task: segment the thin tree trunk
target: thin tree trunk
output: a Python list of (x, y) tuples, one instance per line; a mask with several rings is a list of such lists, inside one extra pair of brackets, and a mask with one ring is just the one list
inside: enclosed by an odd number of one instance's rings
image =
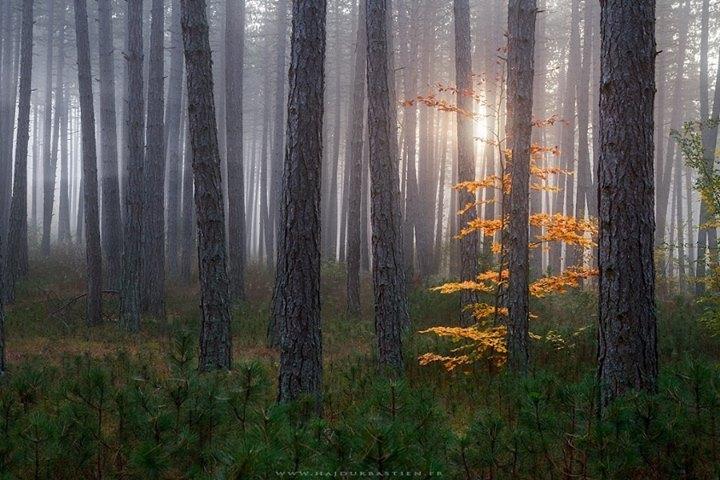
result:
[(507, 293), (508, 303), (508, 324), (507, 343), (509, 368), (516, 373), (527, 373), (529, 361), (529, 241), (528, 235), (529, 221), (529, 174), (531, 145), (535, 26), (537, 10), (536, 0), (509, 0), (508, 14), (507, 132), (510, 155), (511, 181), (508, 244), (508, 256), (509, 280)]
[(94, 106), (93, 101), (89, 40), (86, 5), (86, 0), (75, 0), (75, 17), (76, 39), (78, 58), (78, 81), (81, 113), (84, 201), (84, 222), (86, 242), (87, 282), (87, 307), (86, 322), (90, 325), (99, 324), (102, 320), (102, 264), (98, 204), (97, 165)]
[(346, 165), (349, 170), (347, 186), (348, 190), (347, 253), (347, 311), (349, 315), (355, 316), (360, 314), (360, 272), (361, 250), (361, 223), (365, 220), (361, 215), (362, 178), (365, 105), (365, 82), (367, 53), (365, 24), (366, 20), (366, 11), (365, 0), (360, 0), (356, 44), (352, 107), (354, 113), (352, 118), (351, 133), (351, 143)]
[(179, 0), (172, 0), (171, 35), (171, 47), (170, 74), (168, 82), (168, 101), (166, 107), (166, 139), (165, 146), (167, 150), (166, 156), (168, 176), (167, 223), (168, 269), (171, 276), (177, 276), (179, 272), (179, 243), (180, 201), (182, 177), (182, 149), (181, 145), (182, 131), (181, 126), (182, 122), (183, 72), (183, 63), (182, 40), (180, 28), (180, 17)]
[(243, 76), (245, 21), (245, 0), (227, 0), (225, 41), (226, 133), (226, 154), (228, 177), (228, 207), (229, 211), (228, 230), (228, 243), (230, 296), (233, 301), (244, 300), (244, 273), (246, 260), (245, 217), (243, 155)]
[(195, 191), (194, 195), (199, 239), (198, 252), (202, 316), (200, 344), (200, 370), (207, 370), (232, 368), (232, 348), (230, 332), (230, 319), (224, 221), (224, 211), (213, 87), (212, 63), (205, 0), (181, 0), (181, 11), (187, 82), (189, 125), (191, 140)]
[(653, 250), (654, 229), (653, 148), (653, 110), (655, 87), (655, 0), (607, 0), (601, 6), (600, 160), (598, 182), (599, 214), (599, 291), (598, 372), (601, 407), (607, 406), (613, 399), (631, 389), (656, 390), (658, 369)]
[(46, 46), (45, 106), (43, 132), (43, 219), (41, 252), (46, 256), (50, 254), (50, 241), (55, 185), (55, 177), (51, 162), (52, 106), (52, 77), (54, 58), (53, 42), (55, 34), (55, 0), (48, 0), (47, 6), (48, 10), (48, 20), (46, 36), (47, 41)]
[(368, 117), (371, 188), (372, 248), (372, 265), (375, 306), (375, 324), (378, 352), (378, 360), (381, 367), (399, 373), (403, 368), (402, 345), (402, 334), (409, 326), (403, 256), (402, 224), (398, 176), (398, 160), (393, 154), (397, 149), (391, 145), (397, 141), (395, 134), (395, 125), (391, 125), (391, 109), (395, 107), (390, 100), (388, 42), (389, 31), (386, 0), (366, 0), (367, 55)]

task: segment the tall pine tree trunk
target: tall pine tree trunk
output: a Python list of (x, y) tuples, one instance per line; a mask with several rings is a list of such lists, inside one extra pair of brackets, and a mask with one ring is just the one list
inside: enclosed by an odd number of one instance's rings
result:
[(198, 251), (202, 318), (200, 344), (200, 370), (231, 369), (232, 355), (228, 283), (225, 254), (226, 250), (224, 220), (224, 211), (213, 87), (212, 62), (205, 0), (181, 0), (181, 16), (186, 67), (189, 121), (195, 188), (194, 192), (199, 242)]
[(321, 410), (322, 379), (322, 349), (320, 307), (320, 222), (320, 203), (322, 160), (322, 142), (325, 46), (326, 38), (326, 0), (297, 1), (293, 1), (293, 13), (287, 122), (287, 146), (282, 185), (281, 227), (278, 233), (278, 244), (285, 253), (279, 257), (276, 272), (276, 304), (273, 309), (280, 332), (280, 360), (278, 401), (283, 402), (297, 400), (301, 394), (314, 397), (316, 410)]
[(140, 304), (141, 246), (141, 232), (143, 204), (144, 122), (144, 103), (142, 18), (143, 0), (128, 0), (127, 19), (128, 51), (126, 56), (128, 77), (127, 82), (128, 88), (126, 137), (128, 142), (125, 166), (127, 173), (127, 182), (124, 195), (125, 205), (122, 271), (122, 286), (120, 298), (120, 320), (124, 327), (131, 332), (137, 332), (140, 327)]
[(98, 26), (99, 60), (101, 143), (102, 177), (102, 244), (106, 260), (106, 277), (108, 287), (116, 288), (120, 284), (121, 272), (122, 238), (122, 223), (120, 210), (117, 135), (115, 91), (115, 76), (112, 11), (111, 0), (98, 0)]
[(226, 131), (226, 154), (228, 178), (228, 251), (230, 294), (232, 301), (238, 301), (244, 299), (244, 272), (246, 260), (245, 217), (243, 155), (243, 72), (244, 52), (245, 0), (227, 0), (225, 43)]
[(601, 4), (600, 155), (598, 175), (599, 219), (599, 294), (598, 369), (601, 405), (605, 406), (616, 397), (631, 389), (656, 390), (658, 369), (653, 249), (654, 230), (653, 145), (653, 109), (655, 90), (655, 0), (607, 0)]
[(29, 138), (33, 43), (33, 0), (23, 0), (21, 46), (19, 97), (15, 149), (15, 161), (13, 185), (13, 194), (10, 213), (10, 228), (9, 235), (7, 276), (10, 280), (7, 293), (8, 300), (14, 300), (14, 281), (19, 275), (27, 272), (28, 252), (28, 227), (27, 220), (28, 216), (27, 199), (27, 159)]
[(507, 110), (507, 130), (511, 181), (508, 244), (508, 258), (509, 280), (507, 293), (508, 305), (507, 343), (509, 368), (516, 373), (527, 373), (529, 360), (529, 184), (531, 147), (535, 25), (537, 10), (536, 0), (510, 0), (508, 7)]
[(165, 157), (164, 108), (164, 0), (152, 0), (152, 12), (150, 46), (145, 164), (145, 199), (143, 215), (144, 221), (142, 233), (143, 243), (143, 292), (146, 296), (148, 313), (157, 318), (165, 318), (165, 238), (164, 234), (165, 222), (164, 197)]
[[(455, 57), (457, 93), (457, 103), (459, 110), (457, 116), (458, 182), (471, 181), (475, 179), (475, 167), (473, 129), (473, 120), (466, 112), (473, 112), (473, 88), (471, 50), (470, 9), (468, 0), (454, 0), (455, 38)], [(460, 239), (460, 281), (474, 281), (478, 273), (478, 236), (474, 234), (469, 234)], [(461, 229), (476, 218), (476, 207), (466, 208), (468, 204), (473, 204), (477, 201), (474, 193), (463, 190), (459, 192), (460, 209), (466, 209), (466, 213), (459, 218)], [(462, 291), (461, 296), (461, 323), (466, 326), (471, 325), (474, 321), (471, 311), (471, 305), (476, 302), (476, 297), (472, 292)]]
[(403, 255), (402, 218), (400, 203), (398, 168), (398, 160), (394, 154), (398, 148), (392, 146), (397, 140), (395, 136), (395, 126), (391, 124), (391, 110), (395, 106), (390, 102), (388, 37), (389, 32), (386, 0), (365, 0), (366, 4), (368, 112), (369, 144), (371, 190), (372, 246), (372, 262), (375, 314), (375, 324), (379, 362), (381, 367), (397, 372), (403, 369), (402, 344), (402, 332), (409, 324)]
[(102, 322), (102, 304), (101, 300), (102, 282), (102, 263), (99, 218), (99, 206), (97, 176), (97, 165), (94, 104), (93, 99), (86, 0), (75, 0), (75, 17), (76, 39), (78, 58), (78, 83), (80, 98), (82, 138), (82, 153), (84, 197), (84, 222), (86, 242), (87, 284), (87, 306), (86, 321), (90, 326)]

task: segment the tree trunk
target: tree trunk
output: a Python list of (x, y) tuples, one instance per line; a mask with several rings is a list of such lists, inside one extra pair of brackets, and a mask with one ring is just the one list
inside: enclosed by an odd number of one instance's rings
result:
[[(466, 112), (473, 112), (473, 90), (471, 48), (470, 9), (468, 0), (454, 0), (455, 36), (455, 60), (457, 92), (457, 104), (460, 110), (457, 115), (458, 182), (471, 181), (475, 179), (475, 170), (473, 120)], [(478, 236), (470, 233), (459, 240), (460, 256), (460, 281), (474, 281), (478, 273)], [(462, 291), (461, 296), (461, 324), (467, 326), (475, 322), (471, 312), (471, 305), (477, 302), (476, 296), (472, 292)], [(460, 210), (465, 209), (468, 204), (473, 204), (477, 201), (475, 194), (462, 189), (459, 193)], [(476, 208), (466, 208), (467, 212), (458, 219), (461, 229), (476, 218)]]
[(99, 324), (102, 320), (102, 304), (101, 300), (102, 282), (102, 264), (98, 204), (97, 165), (94, 106), (93, 101), (89, 40), (86, 5), (86, 0), (75, 0), (75, 11), (76, 39), (78, 58), (78, 83), (80, 99), (81, 117), (83, 169), (84, 203), (84, 222), (86, 242), (87, 282), (87, 311), (86, 322), (90, 325)]
[(529, 174), (531, 145), (535, 26), (537, 10), (536, 0), (510, 0), (508, 8), (507, 113), (507, 124), (506, 128), (510, 153), (511, 185), (508, 242), (508, 257), (509, 279), (507, 294), (508, 302), (508, 324), (507, 343), (509, 368), (516, 373), (527, 373), (529, 359), (529, 233)]
[(147, 124), (145, 162), (145, 200), (143, 214), (144, 221), (142, 230), (143, 246), (143, 289), (142, 294), (146, 295), (148, 313), (156, 318), (165, 319), (165, 242), (164, 229), (165, 225), (164, 194), (165, 159), (164, 130), (164, 0), (152, 0), (152, 9), (148, 89)]
[(7, 276), (10, 280), (6, 294), (9, 301), (14, 300), (14, 283), (19, 274), (27, 273), (28, 251), (28, 227), (27, 220), (28, 216), (27, 199), (27, 160), (29, 137), (31, 90), (33, 51), (33, 0), (23, 0), (22, 21), (20, 75), (19, 96), (15, 150), (15, 162), (13, 184), (13, 194), (11, 202)]
[(398, 163), (392, 144), (397, 141), (394, 135), (395, 126), (391, 124), (391, 107), (389, 86), (387, 0), (366, 0), (367, 54), (368, 116), (371, 192), (372, 246), (372, 265), (375, 306), (375, 324), (378, 352), (378, 360), (381, 367), (399, 373), (403, 368), (402, 345), (402, 333), (409, 325), (403, 257), (402, 222), (398, 178)]
[(349, 154), (347, 158), (346, 167), (349, 171), (347, 186), (349, 190), (348, 196), (347, 247), (347, 310), (349, 315), (356, 316), (360, 314), (360, 294), (361, 224), (364, 220), (361, 216), (361, 201), (365, 103), (365, 83), (367, 51), (366, 40), (366, 9), (364, 0), (360, 0), (359, 7), (355, 60), (352, 106), (353, 112), (351, 131), (352, 136)]
[(166, 107), (166, 139), (165, 146), (167, 150), (168, 188), (167, 211), (167, 225), (168, 269), (171, 276), (177, 276), (179, 272), (179, 228), (181, 203), (180, 194), (182, 179), (182, 159), (181, 138), (183, 83), (183, 63), (182, 40), (181, 36), (179, 0), (173, 0), (170, 31), (171, 35), (171, 48), (170, 73), (168, 83), (168, 101)]
[(292, 30), (287, 123), (287, 146), (282, 187), (281, 228), (278, 232), (278, 246), (285, 253), (278, 256), (275, 291), (279, 293), (273, 311), (280, 334), (279, 402), (286, 402), (298, 399), (301, 394), (313, 396), (316, 411), (321, 411), (322, 377), (322, 351), (320, 305), (320, 202), (322, 159), (322, 138), (326, 26), (326, 0), (293, 1), (293, 26)]
[(182, 25), (187, 79), (189, 126), (192, 146), (192, 156), (195, 185), (195, 202), (199, 240), (198, 251), (202, 317), (200, 344), (200, 370), (231, 369), (232, 355), (228, 285), (225, 251), (224, 211), (213, 87), (212, 63), (205, 0), (181, 0)]
[(243, 155), (243, 72), (244, 52), (245, 0), (227, 0), (225, 41), (226, 125), (226, 154), (228, 177), (228, 207), (229, 211), (228, 228), (228, 244), (230, 295), (233, 301), (244, 300), (244, 272), (246, 260), (245, 217)]
[(599, 215), (599, 291), (598, 372), (601, 406), (606, 407), (613, 399), (631, 389), (656, 390), (658, 369), (653, 250), (654, 220), (653, 157), (653, 108), (655, 89), (655, 0), (607, 0), (601, 4), (600, 151), (598, 179)]
[(100, 106), (102, 176), (102, 244), (106, 260), (106, 271), (107, 287), (116, 288), (120, 284), (122, 253), (122, 223), (120, 209), (119, 185), (115, 90), (115, 74), (112, 11), (111, 0), (98, 0), (98, 32), (99, 54)]
[(127, 172), (127, 181), (124, 194), (125, 204), (122, 274), (122, 288), (120, 298), (120, 320), (124, 327), (131, 332), (139, 332), (140, 324), (141, 227), (143, 206), (142, 200), (144, 151), (143, 147), (144, 115), (143, 49), (142, 20), (143, 0), (128, 0), (127, 20), (128, 24), (127, 80), (128, 90), (127, 110), (128, 120), (126, 131), (128, 144), (125, 168)]
[(48, 16), (46, 37), (47, 41), (46, 46), (45, 105), (43, 132), (43, 218), (41, 252), (46, 256), (50, 254), (50, 241), (55, 185), (55, 177), (51, 162), (52, 106), (52, 78), (54, 58), (53, 42), (55, 34), (55, 0), (48, 0), (47, 6), (48, 10)]

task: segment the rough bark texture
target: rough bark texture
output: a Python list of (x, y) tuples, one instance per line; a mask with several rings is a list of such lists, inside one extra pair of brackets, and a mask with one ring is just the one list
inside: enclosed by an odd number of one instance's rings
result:
[(228, 252), (230, 292), (232, 301), (238, 301), (244, 299), (244, 272), (246, 259), (245, 218), (243, 155), (243, 72), (244, 52), (245, 0), (227, 0), (225, 43), (226, 129), (226, 152), (228, 183)]
[(654, 220), (653, 155), (653, 104), (655, 92), (655, 0), (605, 0), (601, 5), (600, 156), (598, 176), (599, 230), (599, 297), (598, 374), (602, 406), (631, 389), (656, 390), (658, 369), (653, 250)]
[(144, 174), (145, 178), (145, 187), (142, 236), (143, 242), (143, 289), (142, 294), (146, 296), (146, 307), (149, 314), (157, 318), (165, 318), (165, 242), (164, 231), (165, 225), (164, 192), (165, 169), (164, 122), (164, 0), (152, 0), (152, 12), (150, 46), (146, 145)]
[(506, 128), (510, 153), (511, 185), (508, 240), (508, 258), (509, 280), (507, 294), (509, 316), (507, 330), (508, 366), (512, 371), (523, 373), (527, 371), (529, 359), (529, 337), (528, 333), (529, 313), (529, 176), (532, 121), (533, 76), (534, 72), (534, 46), (537, 0), (510, 0), (508, 8), (507, 113)]
[(397, 372), (403, 369), (402, 342), (402, 331), (409, 323), (403, 257), (402, 229), (397, 158), (393, 156), (394, 126), (390, 126), (391, 108), (388, 79), (388, 49), (387, 0), (366, 0), (367, 55), (368, 115), (371, 192), (372, 244), (372, 266), (375, 314), (375, 325), (380, 366)]
[(321, 409), (320, 399), (322, 391), (322, 352), (320, 306), (320, 206), (324, 80), (326, 1), (322, 0), (295, 1), (293, 6), (285, 162), (282, 186), (281, 228), (278, 233), (278, 242), (285, 253), (278, 257), (275, 291), (279, 293), (273, 313), (280, 332), (280, 360), (278, 401), (283, 402), (295, 400), (302, 395), (309, 395), (314, 398), (316, 409)]
[[(453, 5), (455, 28), (455, 56), (456, 82), (458, 90), (457, 103), (459, 110), (457, 114), (457, 142), (458, 154), (457, 165), (459, 182), (475, 180), (475, 167), (473, 131), (473, 120), (466, 112), (473, 112), (473, 92), (471, 46), (470, 9), (468, 0), (454, 0)], [(460, 256), (460, 281), (474, 281), (478, 273), (478, 235), (471, 234), (465, 236), (459, 240)], [(474, 321), (470, 308), (477, 300), (475, 295), (471, 292), (463, 291), (461, 295), (461, 323), (466, 326), (471, 325)], [(476, 202), (475, 194), (462, 189), (459, 193), (460, 210)], [(460, 216), (459, 220), (461, 229), (476, 218), (477, 208), (468, 208), (466, 213)]]
[(219, 152), (213, 90), (212, 62), (205, 0), (181, 0), (181, 16), (186, 67), (189, 123), (195, 188), (194, 193), (198, 231), (198, 253), (202, 317), (200, 337), (200, 370), (230, 369), (232, 361), (228, 283), (225, 254), (224, 212)]
[(28, 252), (28, 227), (27, 220), (28, 216), (27, 199), (27, 160), (29, 137), (33, 43), (33, 0), (23, 0), (20, 69), (20, 83), (19, 87), (17, 125), (15, 148), (15, 163), (13, 183), (13, 193), (10, 212), (7, 276), (10, 280), (7, 293), (7, 299), (14, 300), (14, 282), (18, 275), (27, 272)]
[(144, 150), (143, 146), (144, 116), (143, 71), (142, 0), (128, 0), (127, 20), (128, 24), (128, 51), (126, 56), (128, 77), (128, 124), (126, 128), (126, 135), (128, 143), (126, 164), (127, 180), (124, 198), (125, 204), (122, 274), (122, 288), (120, 298), (120, 320), (124, 327), (134, 333), (140, 329), (140, 289), (142, 204)]
[(91, 325), (97, 324), (102, 321), (102, 305), (101, 301), (102, 281), (102, 265), (98, 200), (97, 163), (94, 108), (93, 99), (86, 0), (75, 0), (75, 17), (76, 39), (78, 58), (78, 81), (81, 115), (82, 145), (82, 162), (84, 194), (84, 225), (86, 242), (87, 288), (87, 305), (86, 322)]
[(352, 102), (353, 108), (350, 151), (346, 166), (349, 170), (347, 186), (349, 190), (348, 198), (347, 233), (347, 310), (349, 315), (358, 315), (360, 311), (360, 266), (361, 224), (364, 220), (361, 216), (361, 198), (363, 142), (364, 134), (366, 55), (366, 30), (365, 26), (366, 16), (365, 1), (361, 0), (359, 7), (355, 60), (355, 65)]
[(98, 0), (98, 25), (100, 104), (101, 142), (102, 178), (102, 244), (106, 261), (106, 285), (114, 289), (120, 284), (122, 255), (122, 227), (119, 191), (117, 134), (115, 92), (115, 76), (112, 11), (111, 0)]

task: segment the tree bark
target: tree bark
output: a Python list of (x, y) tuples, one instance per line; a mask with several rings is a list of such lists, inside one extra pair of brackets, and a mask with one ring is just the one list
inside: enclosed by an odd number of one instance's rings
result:
[(606, 407), (613, 399), (631, 389), (656, 390), (658, 369), (653, 250), (654, 227), (653, 146), (653, 107), (655, 91), (655, 0), (606, 0), (601, 5), (600, 155), (598, 179), (599, 217), (599, 291), (598, 372), (601, 406)]
[(7, 277), (11, 280), (7, 293), (7, 300), (14, 301), (14, 283), (17, 276), (27, 273), (28, 251), (28, 227), (27, 220), (28, 216), (27, 199), (27, 160), (29, 137), (33, 42), (33, 0), (23, 0), (22, 19), (20, 74), (19, 96), (15, 150), (15, 162), (13, 184), (13, 193), (10, 212), (10, 226), (9, 235)]
[(228, 177), (228, 207), (229, 211), (228, 228), (228, 244), (230, 295), (233, 301), (244, 300), (244, 273), (246, 260), (245, 217), (243, 155), (243, 72), (244, 52), (245, 0), (227, 0), (225, 43), (226, 131), (226, 154)]
[(98, 0), (98, 32), (99, 54), (100, 106), (102, 176), (102, 244), (106, 260), (106, 274), (107, 286), (114, 289), (119, 285), (121, 277), (122, 247), (122, 222), (120, 210), (117, 136), (115, 88), (115, 74), (112, 11), (111, 0)]
[(296, 400), (301, 395), (309, 395), (315, 400), (315, 410), (321, 411), (322, 377), (322, 349), (320, 307), (320, 202), (322, 159), (322, 138), (326, 25), (326, 0), (297, 1), (293, 1), (293, 14), (287, 119), (286, 150), (282, 189), (281, 228), (278, 232), (278, 245), (284, 252), (278, 259), (275, 290), (280, 294), (275, 300), (277, 304), (273, 309), (280, 332), (280, 360), (278, 401), (285, 402)]
[(347, 247), (347, 311), (350, 316), (357, 316), (360, 312), (360, 296), (361, 224), (364, 220), (361, 216), (361, 194), (362, 180), (365, 101), (365, 82), (367, 53), (365, 24), (366, 20), (366, 9), (364, 0), (360, 0), (359, 4), (358, 25), (357, 30), (352, 104), (353, 112), (351, 130), (351, 143), (346, 165), (349, 170), (347, 186), (349, 190), (348, 196)]
[(141, 251), (143, 173), (144, 153), (143, 145), (144, 117), (143, 47), (142, 20), (143, 0), (128, 0), (127, 20), (128, 48), (127, 56), (128, 92), (127, 110), (128, 120), (126, 131), (128, 145), (126, 162), (127, 180), (124, 197), (125, 201), (124, 232), (122, 266), (122, 288), (120, 298), (120, 320), (124, 327), (133, 333), (140, 330), (140, 297)]
[(403, 330), (409, 326), (406, 286), (403, 261), (402, 218), (400, 206), (398, 163), (392, 144), (395, 140), (395, 126), (391, 124), (391, 107), (389, 86), (387, 0), (366, 0), (367, 55), (368, 115), (371, 191), (372, 247), (372, 267), (375, 308), (375, 326), (380, 367), (398, 373), (403, 369), (402, 340)]
[(506, 128), (510, 153), (511, 185), (508, 242), (508, 258), (509, 280), (507, 293), (508, 303), (508, 331), (507, 335), (508, 365), (512, 372), (527, 373), (529, 361), (529, 230), (529, 193), (533, 89), (535, 28), (537, 9), (536, 0), (510, 0), (508, 8), (507, 111), (507, 124)]
[[(459, 110), (457, 114), (458, 182), (471, 181), (475, 179), (475, 171), (473, 119), (464, 112), (473, 112), (473, 92), (471, 47), (470, 9), (468, 0), (454, 0), (455, 38), (455, 60), (457, 92), (457, 103)], [(459, 240), (460, 256), (460, 281), (474, 281), (478, 274), (478, 235), (472, 234), (465, 236)], [(461, 325), (468, 326), (475, 322), (471, 310), (471, 305), (477, 302), (476, 296), (472, 292), (462, 291), (461, 296)], [(475, 194), (462, 189), (459, 193), (459, 206), (461, 210), (476, 202)], [(471, 207), (458, 220), (462, 229), (476, 218), (476, 207)]]
[(143, 245), (143, 295), (147, 295), (147, 310), (150, 315), (161, 319), (165, 319), (165, 238), (164, 234), (165, 222), (164, 197), (165, 180), (164, 73), (164, 0), (152, 0), (151, 10), (152, 14), (151, 26), (146, 137), (145, 168), (145, 200), (143, 214), (144, 222), (142, 231)]
[(55, 0), (48, 0), (47, 6), (48, 10), (48, 17), (46, 37), (47, 41), (46, 46), (45, 105), (43, 132), (43, 217), (41, 251), (44, 256), (50, 255), (50, 240), (55, 186), (55, 177), (51, 162), (52, 106), (52, 79), (54, 56), (53, 40), (55, 35)]
[(86, 322), (90, 325), (99, 324), (102, 320), (102, 304), (101, 300), (102, 282), (102, 263), (98, 205), (97, 164), (94, 109), (90, 60), (90, 52), (86, 4), (86, 0), (75, 0), (75, 11), (76, 39), (78, 58), (78, 83), (80, 98), (82, 142), (84, 201), (84, 222), (86, 242), (87, 282), (87, 307)]
[(213, 87), (212, 62), (205, 0), (181, 0), (182, 28), (186, 66), (189, 124), (192, 148), (192, 156), (195, 185), (195, 202), (199, 240), (198, 249), (202, 317), (200, 344), (200, 370), (231, 369), (232, 355), (228, 285), (225, 251), (224, 208)]

